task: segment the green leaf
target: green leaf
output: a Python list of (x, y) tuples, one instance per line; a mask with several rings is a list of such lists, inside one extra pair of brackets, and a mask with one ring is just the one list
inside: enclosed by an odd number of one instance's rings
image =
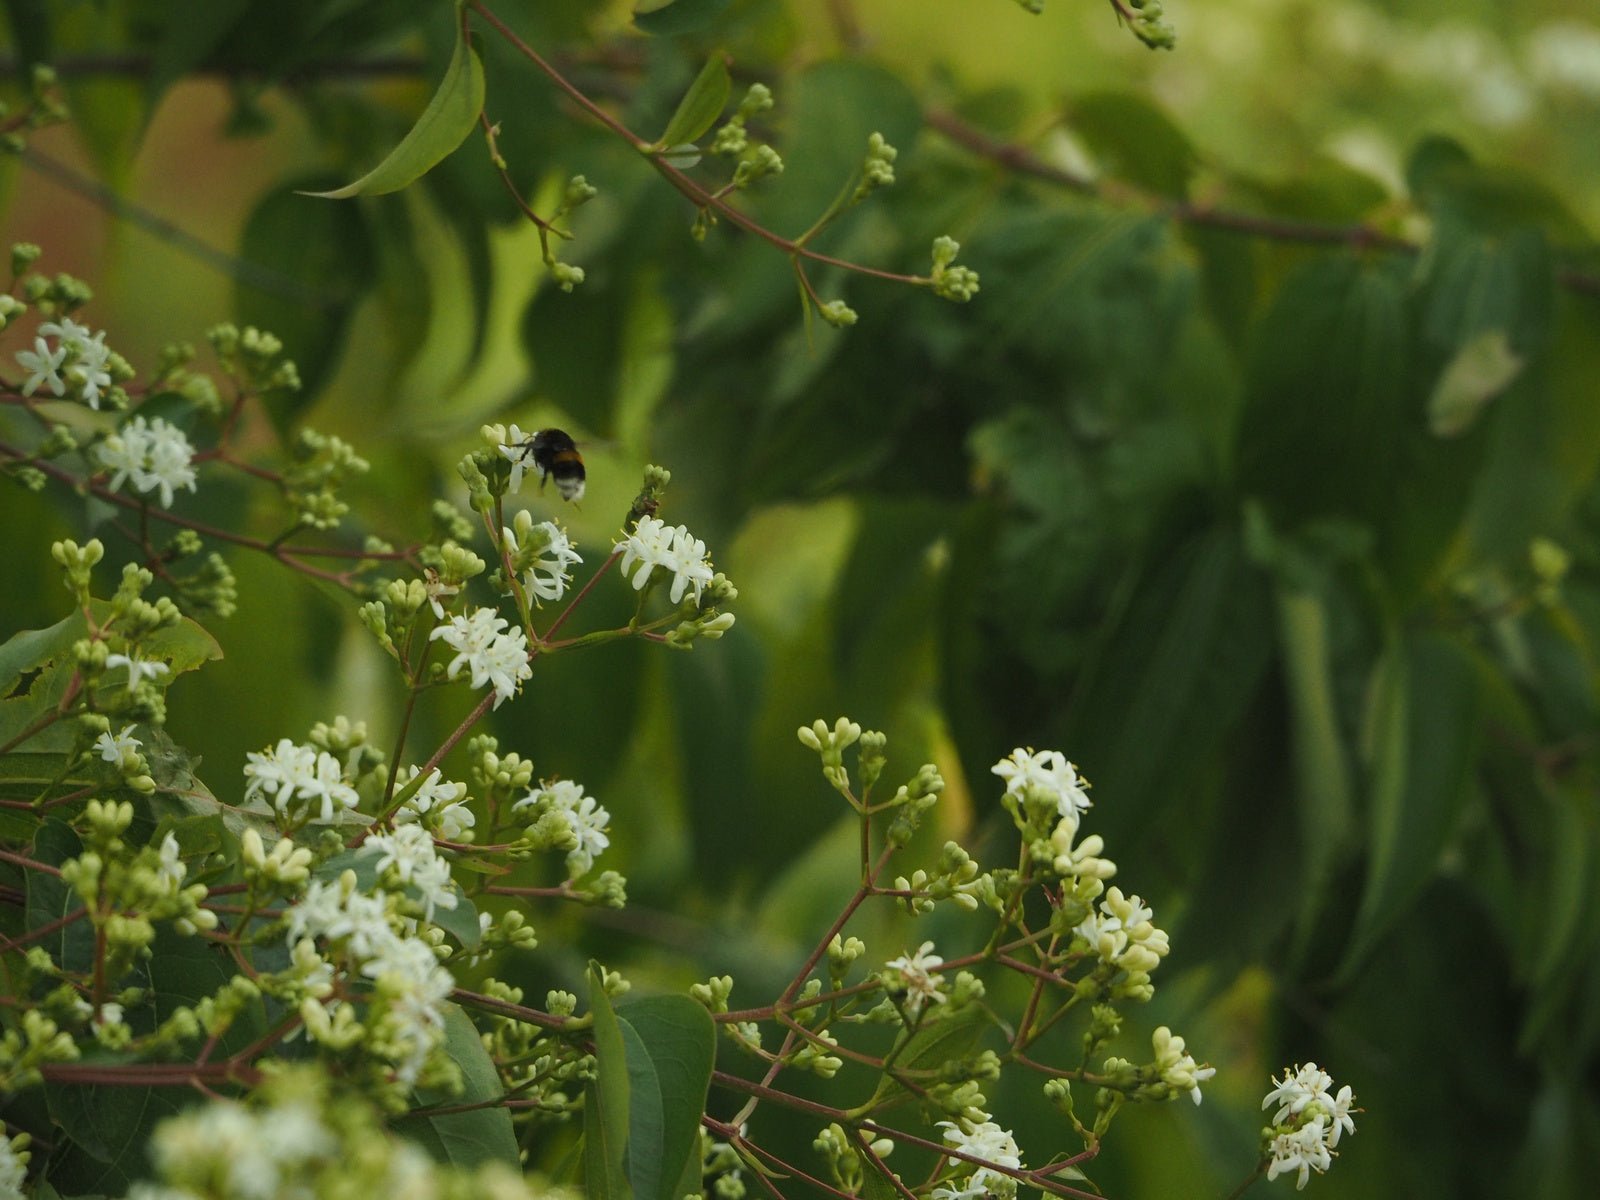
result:
[(49, 63), (52, 58), (53, 42), (48, 0), (5, 0), (5, 9), (11, 29), (11, 44), (17, 48), (19, 64), (25, 69), (37, 64)]
[[(651, 1068), (648, 1075), (658, 1089), (659, 1142), (653, 1168), (644, 1171), (639, 1145), (641, 1129), (638, 1111), (629, 1112), (629, 1169), (635, 1196), (642, 1200), (674, 1200), (697, 1191), (699, 1176), (699, 1131), (715, 1057), (715, 1026), (706, 1008), (687, 997), (670, 995), (643, 999), (623, 1006), (617, 1015), (622, 1026), (636, 1036), (628, 1042), (630, 1055), (646, 1054)], [(635, 1074), (630, 1058), (630, 1095), (636, 1104), (644, 1072)]]
[(596, 1075), (585, 1087), (584, 1150), (586, 1191), (591, 1200), (631, 1200), (632, 1194), (624, 1163), (629, 1128), (630, 1082), (626, 1044), (617, 1016), (602, 986), (601, 965), (591, 960), (588, 973), (595, 1038)]
[(1390, 644), (1379, 662), (1371, 693), (1368, 727), (1373, 779), (1368, 803), (1367, 874), (1355, 927), (1337, 978), (1349, 982), (1371, 948), (1435, 876), (1443, 852), (1461, 817), (1474, 757), (1481, 709), (1474, 664), (1460, 645), (1438, 634), (1411, 634)]
[(695, 143), (718, 120), (727, 103), (731, 88), (731, 81), (724, 56), (719, 53), (711, 56), (684, 95), (657, 144), (663, 148)]
[[(518, 1145), (509, 1110), (492, 1105), (470, 1111), (438, 1114), (412, 1114), (394, 1122), (396, 1131), (425, 1147), (435, 1160), (468, 1170), (496, 1161), (514, 1169), (520, 1168)], [(418, 1106), (469, 1104), (492, 1101), (504, 1094), (499, 1074), (471, 1018), (457, 1004), (444, 1005), (445, 1025), (444, 1050), (461, 1069), (465, 1089), (459, 1094), (422, 1089), (415, 1094)]]
[(376, 269), (368, 219), (359, 206), (309, 206), (300, 194), (332, 183), (327, 175), (304, 176), (272, 189), (258, 202), (245, 222), (238, 252), (243, 262), (273, 267), (270, 278), (242, 272), (235, 281), (234, 304), (238, 321), (279, 335), (299, 371), (303, 387), (292, 399), (275, 403), (272, 415), (281, 425), (315, 397), (321, 385), (330, 377), (357, 304), (373, 285)]
[(152, 53), (146, 85), (148, 105), (152, 114), (162, 95), (171, 85), (203, 63), (247, 13), (251, 0), (167, 0), (158, 9), (163, 22)]
[(655, 1197), (662, 1191), (663, 1165), (662, 1159), (664, 1118), (662, 1109), (661, 1084), (648, 1048), (635, 1028), (624, 1018), (618, 1017), (618, 1024), (625, 1050), (628, 1080), (627, 1138), (624, 1161), (631, 1195), (636, 1198)]
[(397, 191), (414, 181), (459, 147), (475, 127), (483, 108), (486, 87), (482, 64), (464, 29), (458, 27), (455, 47), (448, 67), (439, 87), (414, 126), (387, 157), (363, 177), (341, 188), (304, 194), (331, 199), (346, 199), (361, 195), (379, 195)]
[[(730, 0), (645, 0), (634, 13), (634, 25), (643, 32), (657, 36), (675, 36), (696, 31), (709, 25), (729, 7)], [(666, 144), (677, 144), (671, 141)]]
[(1337, 861), (1348, 844), (1354, 818), (1352, 786), (1336, 709), (1329, 648), (1328, 615), (1324, 599), (1314, 592), (1281, 586), (1278, 595), (1278, 620), (1289, 702), (1298, 812), (1300, 816), (1305, 886), (1300, 898), (1299, 929), (1303, 939), (1322, 904)]
[[(452, 934), (461, 944), (464, 949), (471, 950), (478, 946), (481, 936), (481, 930), (476, 909), (471, 900), (462, 895), (458, 889), (452, 886), (457, 898), (456, 908), (436, 907), (432, 919), (434, 924)], [(408, 893), (415, 894), (415, 889), (408, 888)]]
[(1199, 158), (1193, 146), (1165, 112), (1143, 96), (1122, 92), (1094, 92), (1072, 101), (1069, 117), (1072, 128), (1081, 135), (1110, 174), (1163, 195), (1180, 198), (1186, 195)]
[[(31, 870), (24, 872), (26, 929), (35, 930), (84, 909), (82, 903), (75, 892), (54, 873)], [(89, 920), (81, 917), (37, 942), (65, 970), (87, 974), (93, 967), (95, 937)], [(56, 867), (82, 853), (81, 841), (71, 827), (56, 817), (47, 817), (40, 825), (32, 843), (32, 857), (38, 862)]]

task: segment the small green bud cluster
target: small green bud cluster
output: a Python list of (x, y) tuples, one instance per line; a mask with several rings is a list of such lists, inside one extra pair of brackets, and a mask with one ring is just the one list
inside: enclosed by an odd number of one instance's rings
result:
[(775, 103), (770, 90), (765, 84), (758, 82), (750, 86), (736, 111), (717, 131), (710, 146), (710, 153), (726, 157), (735, 157), (743, 155), (749, 146), (747, 123), (755, 117), (771, 109)]
[(336, 528), (349, 506), (338, 498), (337, 491), (351, 477), (369, 471), (369, 463), (358, 455), (350, 445), (334, 435), (324, 435), (310, 429), (301, 429), (291, 449), (291, 465), (283, 472), (282, 481), (285, 496), (296, 511), (297, 520), (300, 525), (321, 530)]
[[(821, 1131), (813, 1142), (813, 1147), (826, 1161), (831, 1177), (840, 1190), (851, 1195), (860, 1194), (866, 1182), (861, 1153), (855, 1142), (839, 1123), (833, 1122)], [(867, 1151), (880, 1161), (893, 1153), (895, 1143), (889, 1138), (878, 1138), (867, 1144)]]
[(898, 155), (897, 150), (884, 139), (881, 133), (875, 132), (869, 135), (867, 152), (861, 167), (861, 178), (851, 197), (851, 204), (858, 204), (880, 188), (892, 185), (895, 181), (893, 165)]
[(837, 790), (848, 795), (851, 787), (848, 771), (843, 764), (843, 750), (859, 741), (862, 735), (861, 726), (841, 716), (830, 729), (820, 717), (809, 727), (801, 726), (797, 733), (800, 742), (821, 755), (824, 778)]
[(1119, 10), (1119, 14), (1125, 14), (1131, 30), (1139, 40), (1152, 49), (1172, 49), (1176, 42), (1176, 30), (1165, 21), (1162, 0), (1123, 0), (1127, 10)]
[(0, 1034), (0, 1094), (9, 1095), (42, 1082), (41, 1067), (49, 1064), (76, 1061), (80, 1056), (78, 1047), (71, 1035), (37, 1009), (23, 1009), (19, 1028), (12, 1026)]
[(696, 983), (690, 986), (689, 993), (690, 997), (705, 1006), (712, 1013), (728, 1012), (729, 1000), (734, 984), (732, 975), (714, 976), (704, 983)]
[(970, 301), (979, 290), (979, 278), (977, 272), (968, 267), (952, 265), (960, 249), (959, 244), (947, 236), (942, 236), (934, 240), (932, 254), (933, 268), (928, 281), (934, 293), (942, 298), (960, 302)]
[(858, 313), (842, 300), (835, 299), (817, 304), (817, 312), (825, 322), (837, 328), (844, 328), (854, 325), (858, 319)]
[(24, 303), (46, 315), (64, 315), (75, 311), (93, 299), (93, 291), (87, 283), (63, 272), (51, 277), (39, 273), (29, 273), (20, 280), (21, 297)]
[(226, 374), (235, 380), (249, 393), (292, 392), (300, 390), (301, 384), (295, 364), (283, 356), (284, 347), (280, 339), (271, 333), (249, 325), (242, 330), (230, 323), (222, 323), (207, 330), (207, 336)]
[(644, 470), (642, 486), (631, 505), (623, 526), (625, 531), (633, 531), (644, 517), (655, 515), (659, 509), (671, 479), (671, 472), (666, 468), (654, 465), (647, 465)]

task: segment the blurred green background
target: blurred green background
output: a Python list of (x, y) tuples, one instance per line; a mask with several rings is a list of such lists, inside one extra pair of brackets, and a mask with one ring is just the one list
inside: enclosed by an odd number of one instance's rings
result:
[[(763, 128), (789, 169), (747, 203), (759, 220), (794, 235), (826, 205), (876, 129), (900, 149), (897, 185), (839, 223), (819, 248), (889, 270), (926, 271), (932, 237), (955, 235), (984, 290), (961, 308), (908, 288), (822, 271), (814, 281), (861, 313), (854, 329), (807, 328), (783, 256), (722, 226), (693, 241), (692, 211), (628, 149), (562, 107), (548, 83), (488, 36), (488, 108), (515, 178), (546, 209), (580, 171), (601, 188), (562, 254), (589, 275), (571, 296), (546, 286), (533, 230), (519, 221), (476, 138), (406, 193), (337, 205), (292, 194), (356, 177), (415, 119), (450, 48), (449, 4), (9, 1), (11, 61), (55, 62), (76, 115), (0, 165), (3, 231), (97, 288), (86, 319), (139, 368), (223, 318), (262, 324), (283, 336), (310, 386), (295, 406), (244, 430), (246, 449), (268, 462), (282, 430), (304, 424), (351, 440), (375, 468), (351, 493), (358, 532), (421, 539), (432, 498), (463, 499), (453, 466), (487, 420), (567, 427), (583, 442), (591, 486), (581, 508), (530, 495), (536, 515), (563, 518), (592, 565), (603, 558), (647, 461), (671, 467), (667, 517), (689, 524), (741, 590), (735, 632), (686, 656), (628, 643), (549, 660), (489, 727), (546, 775), (580, 779), (614, 814), (610, 865), (630, 877), (624, 913), (535, 912), (541, 951), (501, 970), (534, 990), (575, 984), (590, 953), (657, 988), (733, 972), (736, 1005), (769, 1001), (854, 886), (854, 830), (792, 731), (840, 712), (889, 734), (893, 774), (935, 761), (951, 784), (921, 852), (957, 836), (998, 864), (1013, 854), (989, 765), (1016, 745), (1061, 748), (1096, 786), (1090, 824), (1175, 944), (1129, 1056), (1164, 1022), (1220, 1070), (1205, 1104), (1128, 1112), (1091, 1173), (1109, 1197), (1218, 1196), (1249, 1170), (1269, 1073), (1312, 1058), (1355, 1087), (1366, 1110), (1321, 1196), (1590, 1196), (1600, 1163), (1600, 847), (1593, 642), (1600, 629), (1600, 253), (1600, 14), (1577, 0), (1223, 0), (1168, 5), (1178, 48), (1150, 53), (1096, 0), (1053, 0), (1037, 18), (1007, 0), (734, 1), (683, 37), (642, 37), (624, 5), (506, 0), (494, 7), (574, 79), (652, 137), (713, 48), (778, 98)], [(239, 791), (244, 753), (343, 712), (389, 742), (401, 690), (344, 597), (238, 553), (239, 613), (213, 626), (227, 657), (172, 689), (169, 727), (220, 797)], [(47, 548), (99, 516), (70, 494), (6, 488), (0, 511), (7, 565), (0, 633), (52, 623), (65, 603)], [(281, 526), (270, 496), (217, 479), (179, 510), (269, 535)], [(880, 960), (930, 937), (950, 956), (982, 936), (954, 917), (908, 925), (883, 913), (862, 924)], [(1074, 1149), (1021, 1090), (991, 1098), (1032, 1154)], [(959, 146), (955, 130), (1029, 150), (1033, 173)], [(413, 746), (444, 736), (465, 698), (423, 712)], [(763, 1110), (764, 1137), (803, 1149), (814, 1132)], [(627, 595), (602, 586), (583, 623), (627, 618)], [(1487, 344), (1515, 359), (1509, 383), (1474, 373)]]

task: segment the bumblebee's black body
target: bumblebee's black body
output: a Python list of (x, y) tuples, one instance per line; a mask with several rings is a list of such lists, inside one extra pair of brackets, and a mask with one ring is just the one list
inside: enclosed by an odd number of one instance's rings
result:
[(560, 495), (564, 500), (575, 501), (582, 498), (586, 484), (586, 472), (582, 458), (573, 439), (563, 430), (552, 428), (535, 432), (525, 443), (524, 458), (531, 462), (540, 475), (541, 485), (552, 478)]

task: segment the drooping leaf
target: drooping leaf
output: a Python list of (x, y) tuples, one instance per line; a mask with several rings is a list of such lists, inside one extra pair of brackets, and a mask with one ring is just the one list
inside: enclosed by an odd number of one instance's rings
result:
[(478, 121), (485, 99), (485, 80), (481, 61), (464, 29), (458, 28), (455, 48), (443, 80), (414, 126), (384, 160), (362, 177), (342, 187), (304, 194), (331, 199), (348, 199), (360, 195), (379, 195), (397, 191), (417, 179), (461, 145)]
[(731, 87), (731, 80), (724, 57), (714, 53), (698, 74), (679, 104), (657, 143), (660, 147), (672, 147), (695, 143), (720, 117), (727, 103)]
[(1484, 407), (1512, 383), (1523, 368), (1524, 360), (1511, 350), (1505, 330), (1492, 329), (1479, 334), (1466, 343), (1448, 363), (1429, 397), (1427, 413), (1430, 432), (1439, 437), (1456, 437), (1466, 432), (1478, 419)]

